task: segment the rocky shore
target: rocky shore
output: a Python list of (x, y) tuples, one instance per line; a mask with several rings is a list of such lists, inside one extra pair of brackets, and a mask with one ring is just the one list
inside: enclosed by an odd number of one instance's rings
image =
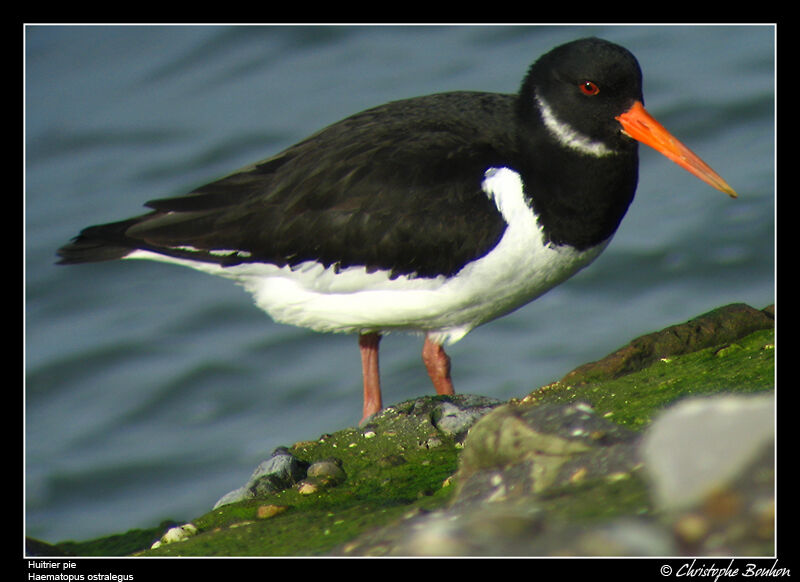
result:
[(423, 397), (388, 407), (363, 424), (275, 450), (240, 488), (226, 494), (206, 514), (187, 521), (165, 522), (150, 530), (137, 530), (98, 540), (51, 545), (28, 539), (28, 556), (129, 555), (152, 556), (552, 556), (769, 556), (775, 553), (775, 441), (774, 310), (734, 304), (637, 339), (602, 360), (582, 366), (555, 383), (507, 403), (472, 395)]

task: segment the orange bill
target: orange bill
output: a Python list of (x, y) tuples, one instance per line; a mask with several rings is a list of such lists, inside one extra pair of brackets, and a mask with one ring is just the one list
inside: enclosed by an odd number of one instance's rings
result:
[(657, 121), (646, 111), (641, 102), (637, 101), (629, 110), (616, 117), (621, 124), (625, 133), (631, 137), (655, 149), (688, 171), (715, 188), (727, 194), (733, 198), (737, 197), (736, 192), (712, 169), (695, 154), (674, 137)]

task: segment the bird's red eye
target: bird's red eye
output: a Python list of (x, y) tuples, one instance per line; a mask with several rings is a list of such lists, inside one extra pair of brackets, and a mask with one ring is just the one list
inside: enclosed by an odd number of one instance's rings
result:
[(593, 96), (598, 94), (600, 90), (596, 84), (591, 81), (584, 81), (579, 84), (579, 87), (583, 94), (589, 96)]

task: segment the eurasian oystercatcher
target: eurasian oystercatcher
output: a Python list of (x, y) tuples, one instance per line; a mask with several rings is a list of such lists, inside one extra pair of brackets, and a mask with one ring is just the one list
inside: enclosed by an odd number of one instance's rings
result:
[(476, 327), (527, 304), (592, 262), (606, 248), (633, 198), (638, 178), (637, 141), (648, 144), (718, 190), (737, 196), (716, 173), (664, 129), (644, 110), (640, 66), (628, 49), (594, 37), (560, 45), (532, 64), (517, 95), (476, 92), (451, 92), (392, 102), (354, 115), (332, 125), (280, 153), (181, 196), (146, 203), (152, 212), (123, 221), (90, 227), (58, 251), (61, 265), (135, 257), (171, 262), (232, 279), (252, 294), (256, 304), (276, 321), (320, 331), (358, 333), (363, 368), (364, 420), (382, 408), (378, 361), (380, 335), (397, 330), (424, 333), (422, 356), (437, 394), (453, 394), (449, 359), (442, 346), (459, 340)]

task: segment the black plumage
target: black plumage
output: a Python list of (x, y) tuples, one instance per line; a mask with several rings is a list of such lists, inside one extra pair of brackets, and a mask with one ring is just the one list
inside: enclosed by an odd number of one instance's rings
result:
[[(357, 265), (420, 277), (455, 274), (464, 264), (487, 253), (501, 237), (506, 226), (496, 207), (481, 189), (484, 172), (489, 166), (511, 164), (514, 158), (513, 96), (471, 92), (456, 92), (394, 102), (359, 113), (321, 131), (277, 155), (201, 187), (184, 196), (147, 202), (154, 212), (130, 220), (87, 228), (75, 241), (59, 250), (63, 264), (120, 258), (136, 248), (173, 256), (228, 265), (244, 262), (267, 262), (283, 266), (312, 260), (342, 268)], [(207, 250), (242, 250), (242, 254), (211, 254)]]

